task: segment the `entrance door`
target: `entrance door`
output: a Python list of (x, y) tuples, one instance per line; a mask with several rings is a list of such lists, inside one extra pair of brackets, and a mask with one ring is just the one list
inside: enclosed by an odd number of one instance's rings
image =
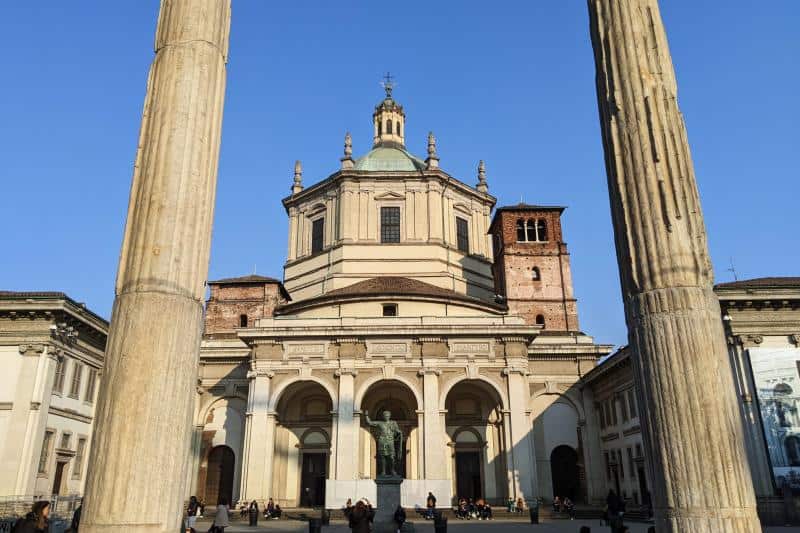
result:
[(66, 462), (57, 462), (54, 479), (52, 491), (52, 495), (59, 495), (61, 488), (64, 470), (67, 464)]
[(324, 506), (325, 500), (325, 487), (327, 455), (324, 453), (304, 453), (303, 457), (301, 483), (301, 491), (300, 502), (302, 507), (315, 507)]
[(456, 452), (455, 456), (456, 468), (456, 477), (457, 499), (464, 498), (471, 498), (475, 500), (483, 497), (480, 469), (480, 452), (471, 452)]
[(553, 497), (558, 496), (562, 499), (568, 496), (573, 502), (577, 500), (580, 494), (580, 477), (577, 452), (570, 446), (563, 445), (555, 448), (551, 454), (551, 466), (553, 493)]
[(213, 448), (209, 454), (207, 472), (205, 498), (209, 504), (214, 505), (225, 499), (229, 505), (232, 501), (234, 475), (235, 457), (234, 453), (229, 446), (220, 445)]

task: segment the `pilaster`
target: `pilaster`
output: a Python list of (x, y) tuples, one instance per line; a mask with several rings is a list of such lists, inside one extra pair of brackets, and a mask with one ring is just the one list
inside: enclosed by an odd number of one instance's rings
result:
[[(273, 372), (255, 370), (248, 372), (249, 385), (245, 429), (240, 498), (245, 501), (265, 501), (270, 497), (271, 487), (271, 475), (268, 475), (274, 452), (274, 440), (270, 443), (270, 424), (268, 407), (271, 387), (271, 380), (274, 376)], [(272, 423), (274, 425), (274, 416)]]
[(356, 416), (354, 408), (354, 381), (357, 371), (353, 368), (338, 368), (334, 374), (339, 380), (338, 399), (338, 412), (335, 418), (335, 446), (336, 450), (333, 476), (329, 476), (338, 480), (355, 480), (358, 476), (358, 434), (360, 417)]
[(536, 482), (537, 476), (533, 450), (532, 433), (532, 426), (528, 414), (528, 406), (527, 402), (530, 395), (528, 390), (527, 367), (518, 366), (503, 368), (503, 374), (506, 378), (509, 403), (508, 408), (508, 417), (503, 420), (510, 425), (508, 434), (510, 438), (509, 446), (512, 456), (513, 467), (511, 473), (513, 480), (514, 493), (517, 498), (521, 497), (527, 501), (532, 501), (537, 495)]
[(444, 438), (444, 417), (440, 409), (440, 392), (439, 381), (440, 371), (430, 367), (424, 367), (417, 372), (423, 379), (423, 408), (424, 414), (423, 418), (424, 460), (424, 479), (439, 480), (447, 479), (446, 470), (446, 448)]

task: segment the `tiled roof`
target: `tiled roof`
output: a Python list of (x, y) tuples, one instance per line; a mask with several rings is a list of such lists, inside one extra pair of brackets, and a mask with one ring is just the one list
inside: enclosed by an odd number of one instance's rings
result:
[(730, 282), (721, 283), (716, 285), (714, 289), (747, 289), (788, 288), (800, 288), (800, 277), (764, 277), (745, 280), (741, 280)]
[(216, 285), (229, 284), (235, 284), (278, 283), (278, 284), (282, 283), (280, 280), (270, 277), (253, 274), (244, 276), (230, 278), (226, 278), (218, 280), (210, 281), (207, 283)]

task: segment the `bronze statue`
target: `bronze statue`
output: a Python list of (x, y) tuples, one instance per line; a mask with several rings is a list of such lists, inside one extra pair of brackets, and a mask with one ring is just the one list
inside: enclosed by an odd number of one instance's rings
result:
[(391, 419), (391, 414), (388, 410), (382, 412), (383, 421), (373, 421), (370, 419), (367, 411), (365, 411), (366, 424), (372, 428), (377, 428), (375, 435), (377, 446), (377, 468), (379, 476), (388, 477), (396, 477), (401, 464), (402, 455), (403, 437), (402, 432), (396, 422)]

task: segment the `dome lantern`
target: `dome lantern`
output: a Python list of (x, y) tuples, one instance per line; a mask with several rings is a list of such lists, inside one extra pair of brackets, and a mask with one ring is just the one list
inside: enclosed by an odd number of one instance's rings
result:
[(373, 114), (374, 134), (373, 147), (383, 146), (404, 148), (405, 116), (402, 106), (393, 99), (392, 94), (395, 85), (392, 76), (387, 73), (382, 84), (386, 94), (385, 98), (377, 105)]

